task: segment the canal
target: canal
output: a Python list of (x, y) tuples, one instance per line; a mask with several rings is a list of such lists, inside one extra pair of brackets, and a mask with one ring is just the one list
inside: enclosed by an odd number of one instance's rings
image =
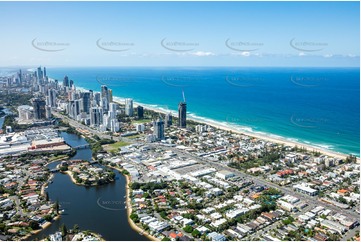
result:
[(2, 127), (5, 120), (5, 117), (10, 114), (12, 113), (7, 109), (5, 107), (2, 111), (6, 114), (0, 118), (0, 130), (2, 130)]
[[(102, 235), (104, 239), (109, 240), (145, 241), (147, 239), (132, 229), (129, 225), (127, 218), (127, 212), (125, 208), (126, 178), (117, 171), (113, 170), (116, 174), (116, 178), (115, 182), (106, 185), (95, 187), (87, 187), (74, 185), (68, 175), (59, 173), (55, 173), (53, 180), (46, 190), (49, 194), (49, 198), (53, 201), (58, 201), (60, 205), (60, 209), (64, 209), (64, 213), (62, 214), (60, 219), (52, 223), (53, 224), (30, 239), (41, 239), (57, 231), (62, 224), (65, 224), (68, 229), (72, 229), (75, 224), (78, 224), (81, 230), (90, 230)], [(77, 146), (87, 143), (84, 139), (76, 135), (63, 132), (60, 134), (68, 144), (72, 146)], [(92, 153), (90, 149), (80, 149), (72, 159), (81, 159), (90, 161)], [(55, 168), (58, 162), (47, 165), (50, 169)]]

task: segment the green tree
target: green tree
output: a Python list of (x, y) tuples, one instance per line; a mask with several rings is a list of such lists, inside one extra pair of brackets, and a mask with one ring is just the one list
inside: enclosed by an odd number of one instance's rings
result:
[(130, 216), (130, 218), (134, 221), (132, 222), (138, 223), (139, 222), (139, 218), (138, 214), (134, 213), (133, 212)]
[(193, 237), (198, 238), (199, 238), (201, 234), (196, 228), (194, 231), (193, 229), (192, 235)]
[(164, 210), (159, 213), (162, 218), (164, 219), (168, 219), (167, 215), (167, 211), (166, 213)]
[(6, 228), (6, 225), (4, 223), (0, 223), (0, 231), (5, 232)]
[(40, 228), (39, 223), (35, 221), (31, 220), (29, 223), (29, 226), (34, 230), (36, 230)]
[(188, 225), (184, 227), (183, 230), (187, 233), (192, 233), (193, 231), (193, 230), (192, 226)]
[(43, 217), (45, 220), (50, 222), (52, 220), (52, 216), (48, 214)]
[(74, 224), (73, 229), (74, 234), (75, 233), (79, 232), (79, 225), (78, 224)]
[(59, 214), (59, 201), (57, 200), (54, 205), (54, 208), (56, 212), (56, 214)]
[(60, 230), (62, 234), (63, 237), (66, 237), (68, 232), (67, 228), (65, 224), (62, 224), (60, 228)]

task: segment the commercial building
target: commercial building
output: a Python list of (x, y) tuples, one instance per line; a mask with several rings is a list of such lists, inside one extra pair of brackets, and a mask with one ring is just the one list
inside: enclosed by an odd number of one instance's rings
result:
[(21, 105), (23, 106), (19, 106), (17, 110), (18, 110), (19, 116), (19, 121), (29, 121), (33, 119), (34, 115), (34, 108), (28, 105)]
[(160, 116), (158, 119), (158, 120), (153, 122), (154, 132), (154, 134), (156, 138), (156, 140), (164, 140), (165, 136), (164, 135), (164, 123)]
[(233, 172), (225, 170), (220, 170), (222, 171), (217, 172), (215, 176), (224, 180), (226, 180), (230, 178), (235, 176), (235, 174)]
[(37, 120), (46, 119), (46, 111), (45, 106), (46, 104), (44, 100), (39, 98), (34, 98), (33, 97), (32, 102), (34, 113), (34, 119)]
[(138, 106), (137, 109), (137, 115), (138, 119), (143, 119), (144, 117), (144, 108), (142, 106)]
[(318, 190), (312, 188), (307, 186), (304, 184), (296, 184), (298, 185), (294, 185), (293, 188), (297, 191), (301, 193), (308, 194), (306, 195), (312, 196), (316, 196), (318, 194)]
[(133, 112), (133, 100), (129, 98), (128, 98), (126, 99), (125, 100), (125, 114), (128, 116), (132, 117), (134, 113)]
[(171, 113), (167, 113), (165, 116), (165, 127), (170, 127), (172, 124), (172, 114)]
[(178, 126), (181, 128), (186, 128), (186, 118), (187, 106), (185, 102), (180, 102), (178, 106)]
[(337, 232), (342, 235), (343, 234), (347, 231), (347, 227), (340, 224), (336, 222), (329, 220), (325, 219), (320, 222), (320, 225), (325, 227), (329, 229)]

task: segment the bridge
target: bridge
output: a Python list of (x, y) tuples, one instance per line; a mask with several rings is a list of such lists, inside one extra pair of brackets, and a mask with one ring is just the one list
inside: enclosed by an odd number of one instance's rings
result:
[(85, 145), (80, 145), (72, 147), (73, 148), (77, 150), (90, 148), (90, 145), (88, 144), (83, 144)]

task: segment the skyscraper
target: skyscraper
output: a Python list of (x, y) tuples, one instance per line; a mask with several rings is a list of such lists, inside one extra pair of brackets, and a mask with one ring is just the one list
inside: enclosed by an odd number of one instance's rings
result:
[(65, 76), (63, 80), (63, 86), (65, 87), (69, 87), (69, 81), (68, 76)]
[(95, 94), (94, 92), (94, 97), (95, 105), (96, 105), (100, 106), (101, 96), (102, 95), (98, 92), (96, 92)]
[(165, 136), (164, 138), (164, 123), (160, 116), (158, 119), (158, 120), (153, 122), (154, 131), (153, 135), (154, 134), (156, 138), (156, 140), (164, 140)]
[(137, 115), (138, 119), (143, 119), (144, 117), (144, 110), (142, 106), (138, 106), (137, 109)]
[(43, 82), (43, 73), (41, 67), (38, 67), (37, 72), (37, 79), (39, 84), (42, 84)]
[(91, 101), (91, 93), (89, 92), (86, 92), (82, 93), (82, 111), (88, 114), (90, 113)]
[(22, 71), (20, 68), (18, 74), (19, 79), (19, 83), (21, 87), (22, 86), (22, 82), (23, 78), (22, 75)]
[(52, 118), (51, 107), (50, 106), (46, 106), (46, 119), (51, 119)]
[(181, 128), (186, 128), (186, 103), (184, 102), (180, 102), (178, 106), (178, 126)]
[(116, 118), (117, 106), (117, 104), (112, 102), (109, 104), (109, 109), (108, 113), (110, 114), (108, 114), (111, 119), (112, 119)]
[(97, 107), (93, 107), (91, 108), (90, 119), (90, 124), (93, 126), (100, 126), (98, 125), (102, 124), (102, 117), (103, 113), (101, 109), (102, 108)]
[(165, 117), (165, 127), (170, 127), (172, 124), (172, 114), (171, 113), (167, 113)]
[(47, 101), (47, 105), (51, 107), (56, 107), (56, 91), (53, 89), (49, 89), (48, 92)]
[(32, 102), (34, 113), (34, 119), (38, 120), (45, 119), (46, 117), (46, 111), (45, 107), (46, 105), (45, 101), (39, 98), (34, 98), (33, 97)]
[(111, 89), (108, 90), (109, 96), (109, 103), (113, 102), (113, 93)]
[(133, 115), (133, 100), (129, 98), (125, 99), (125, 114), (128, 116), (132, 117)]
[(101, 105), (105, 113), (106, 112), (109, 110), (110, 97), (109, 97), (110, 95), (108, 94), (110, 94), (108, 89), (107, 86), (103, 85), (101, 87), (101, 94), (100, 92), (101, 98)]
[(74, 106), (73, 113), (74, 119), (77, 119), (77, 117), (81, 112), (81, 103), (82, 99), (76, 99), (78, 100), (74, 100)]

